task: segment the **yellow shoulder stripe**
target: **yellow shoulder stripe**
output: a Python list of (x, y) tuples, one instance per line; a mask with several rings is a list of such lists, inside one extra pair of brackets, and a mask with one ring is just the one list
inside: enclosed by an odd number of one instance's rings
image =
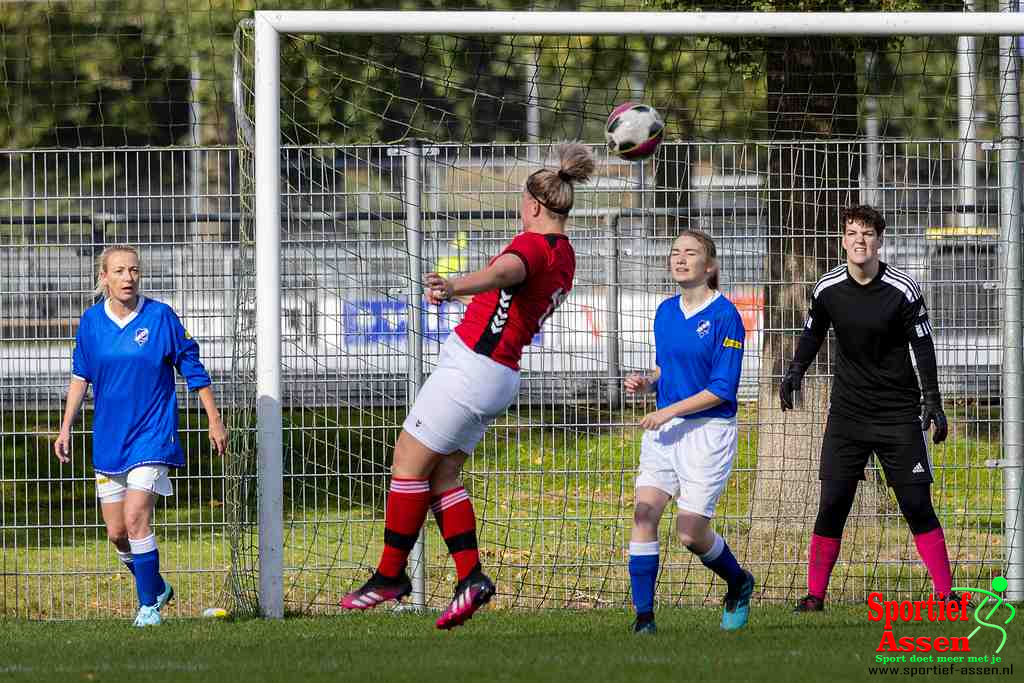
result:
[(741, 341), (736, 340), (726, 337), (723, 341), (723, 347), (729, 348), (742, 349), (743, 345)]

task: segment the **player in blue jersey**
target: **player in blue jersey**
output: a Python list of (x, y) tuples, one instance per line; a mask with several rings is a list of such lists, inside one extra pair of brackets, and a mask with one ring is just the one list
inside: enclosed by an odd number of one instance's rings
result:
[(711, 529), (710, 522), (730, 474), (737, 449), (737, 397), (746, 331), (736, 307), (717, 290), (719, 268), (714, 241), (702, 232), (687, 229), (674, 240), (669, 262), (671, 276), (681, 289), (681, 294), (664, 301), (657, 309), (654, 324), (656, 368), (644, 374), (631, 374), (624, 381), (628, 393), (655, 392), (658, 410), (645, 416), (639, 424), (645, 431), (641, 445), (640, 468), (636, 483), (634, 519), (631, 535), (629, 568), (636, 619), (632, 630), (637, 633), (655, 633), (653, 605), (659, 562), (658, 525), (663, 512), (673, 498), (677, 499), (676, 531), (682, 544), (728, 584), (721, 627), (730, 631), (745, 626), (755, 582), (752, 574), (741, 567), (723, 538)]
[(156, 539), (149, 525), (157, 496), (174, 495), (168, 469), (184, 466), (184, 454), (177, 432), (178, 422), (174, 370), (181, 372), (191, 391), (197, 391), (209, 420), (209, 439), (220, 455), (226, 450), (227, 434), (212, 391), (210, 378), (200, 361), (198, 343), (188, 335), (174, 311), (167, 305), (139, 294), (140, 272), (138, 252), (126, 246), (107, 248), (100, 257), (98, 292), (104, 297), (81, 315), (72, 361), (72, 375), (60, 433), (53, 447), (60, 462), (70, 462), (71, 428), (90, 383), (94, 393), (93, 458), (98, 496), (109, 540), (116, 546), (119, 557), (134, 574), (140, 606), (134, 624), (141, 627), (161, 624), (160, 609), (175, 595), (172, 586), (161, 577)]

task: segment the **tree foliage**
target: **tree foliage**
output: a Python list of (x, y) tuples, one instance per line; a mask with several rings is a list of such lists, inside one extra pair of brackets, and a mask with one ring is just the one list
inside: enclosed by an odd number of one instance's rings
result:
[[(367, 142), (421, 135), (435, 139), (512, 141), (525, 139), (525, 83), (530, 62), (538, 61), (544, 136), (597, 139), (609, 105), (630, 98), (637, 78), (669, 124), (670, 139), (762, 139), (775, 123), (764, 117), (771, 109), (771, 40), (760, 38), (708, 40), (689, 37), (553, 37), (507, 36), (464, 38), (437, 35), (406, 37), (302, 37), (285, 41), (284, 85), (291, 95), (285, 110), (295, 141)], [(341, 4), (301, 0), (74, 0), (64, 3), (0, 3), (0, 143), (5, 147), (154, 145), (233, 142), (232, 54), (234, 30), (254, 9), (577, 9), (728, 10), (729, 4), (686, 0), (351, 0)], [(881, 110), (897, 134), (948, 134), (953, 128), (948, 86), (955, 63), (952, 40), (907, 39), (897, 59), (882, 59)], [(757, 0), (742, 7), (755, 11), (880, 11), (948, 8), (948, 3), (913, 0)], [(869, 45), (861, 41), (828, 41), (828, 53), (855, 55)], [(201, 138), (193, 140), (188, 120), (190, 103), (199, 102), (202, 115)], [(862, 95), (868, 81), (861, 79), (858, 93)], [(814, 127), (797, 132), (821, 135)], [(199, 76), (195, 91), (189, 77)]]

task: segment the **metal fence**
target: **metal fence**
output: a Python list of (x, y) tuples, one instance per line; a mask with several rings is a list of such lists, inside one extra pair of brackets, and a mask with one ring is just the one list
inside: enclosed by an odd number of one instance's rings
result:
[[(177, 495), (160, 503), (156, 525), (164, 565), (177, 586), (179, 614), (193, 614), (230, 596), (242, 610), (255, 608), (257, 556), (254, 287), (250, 224), (242, 208), (247, 179), (245, 150), (213, 148), (10, 152), (0, 157), (0, 452), (0, 615), (53, 618), (127, 615), (134, 605), (132, 585), (102, 531), (88, 455), (89, 407), (75, 431), (74, 464), (60, 468), (49, 449), (59, 425), (77, 316), (92, 302), (96, 255), (108, 244), (130, 242), (142, 248), (145, 293), (173, 305), (199, 343), (233, 431), (231, 455), (223, 465), (210, 455), (197, 402), (179, 386), (188, 465), (175, 476)], [(520, 400), (489, 432), (468, 469), (467, 482), (479, 515), (483, 560), (499, 581), (501, 605), (517, 607), (622, 605), (629, 599), (625, 559), (639, 439), (636, 422), (650, 404), (626, 398), (620, 390), (623, 374), (653, 364), (652, 320), (656, 305), (673, 291), (665, 266), (670, 241), (684, 226), (708, 230), (720, 245), (724, 291), (740, 308), (748, 333), (743, 377), (740, 454), (715, 526), (762, 579), (762, 599), (788, 599), (803, 589), (804, 551), (817, 500), (813, 483), (824, 403), (785, 418), (764, 401), (775, 379), (760, 357), (764, 334), (799, 330), (765, 330), (764, 292), (780, 219), (773, 214), (770, 144), (665, 144), (655, 162), (637, 168), (600, 156), (599, 178), (579, 191), (571, 229), (578, 260), (575, 288), (525, 354)], [(549, 150), (506, 145), (440, 146), (422, 148), (413, 158), (397, 146), (288, 148), (281, 249), (286, 601), (293, 610), (327, 609), (374, 564), (379, 553), (389, 457), (406, 407), (461, 312), (459, 305), (431, 308), (408, 296), (417, 271), (462, 272), (479, 268), (517, 231), (522, 182)], [(976, 206), (961, 206), (954, 141), (899, 141), (881, 145), (878, 178), (859, 178), (889, 221), (883, 256), (921, 281), (935, 322), (941, 381), (955, 436), (936, 450), (936, 507), (945, 526), (957, 578), (968, 582), (1002, 568), (1004, 539), (1016, 527), (1004, 525), (1001, 429), (1003, 289), (997, 163), (982, 152)], [(872, 467), (851, 521), (831, 593), (839, 600), (862, 596), (870, 588), (897, 594), (925, 593), (926, 579), (897, 508)], [(717, 599), (717, 590), (701, 567), (672, 541), (666, 524), (665, 599), (690, 604)], [(430, 604), (449, 598), (454, 578), (435, 530), (426, 533), (424, 599)], [(421, 223), (418, 244), (410, 245), (406, 229), (414, 207)], [(419, 184), (410, 191), (408, 159), (417, 159)], [(849, 142), (842, 154), (864, 156), (866, 147)], [(828, 206), (837, 230), (840, 206)]]
[[(73, 433), (72, 463), (61, 466), (52, 453), (70, 377), (70, 358), (79, 316), (94, 300), (97, 258), (106, 245), (128, 243), (139, 246), (144, 270), (144, 294), (171, 304), (198, 338), (222, 405), (231, 406), (240, 390), (231, 372), (234, 269), (240, 257), (237, 236), (237, 195), (230, 185), (235, 151), (228, 149), (105, 150), (4, 152), (0, 157), (3, 196), (0, 200), (0, 587), (0, 615), (57, 619), (132, 615), (136, 605), (134, 584), (107, 540), (95, 492), (91, 455), (92, 401), (88, 397)], [(204, 438), (204, 419), (197, 400), (179, 382), (180, 426), (188, 464), (175, 474), (175, 496), (159, 501), (155, 518), (163, 568), (179, 593), (171, 614), (190, 615), (225, 601), (225, 580), (230, 562), (224, 522), (225, 470)]]

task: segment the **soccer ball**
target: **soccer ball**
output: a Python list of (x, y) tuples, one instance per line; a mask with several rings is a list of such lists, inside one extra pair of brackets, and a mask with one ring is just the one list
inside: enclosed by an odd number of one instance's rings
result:
[(609, 151), (623, 159), (632, 160), (643, 160), (653, 155), (662, 141), (664, 133), (664, 124), (658, 112), (649, 105), (631, 102), (626, 102), (616, 107), (609, 115), (606, 126), (605, 133)]

